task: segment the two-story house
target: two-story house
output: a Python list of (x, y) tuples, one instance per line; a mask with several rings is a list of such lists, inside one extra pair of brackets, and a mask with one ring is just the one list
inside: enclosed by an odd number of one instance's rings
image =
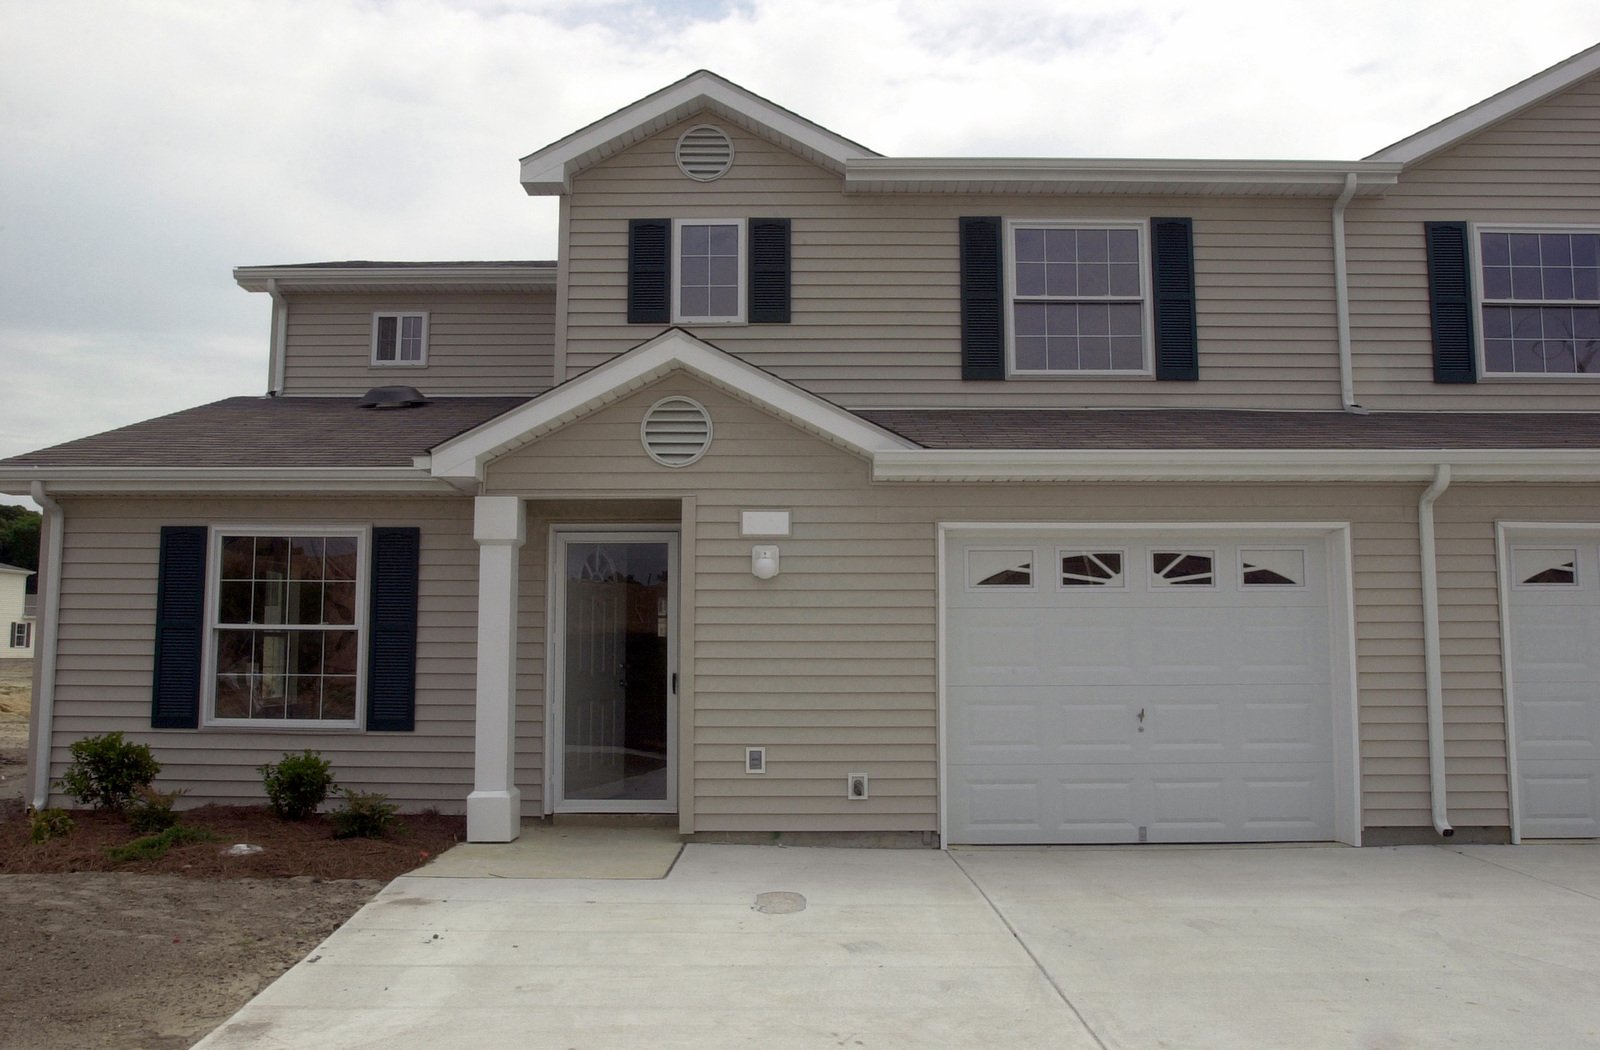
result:
[(46, 509), (32, 797), (44, 804), (76, 738), (115, 729), (148, 743), (192, 801), (257, 801), (256, 766), (289, 750), (318, 749), (346, 783), (467, 815), (472, 840), (511, 840), (525, 817), (584, 812), (668, 813), (696, 837), (862, 835), (911, 843), (1418, 841), (1600, 836), (1600, 48), (1593, 48), (1364, 160), (1329, 162), (884, 157), (710, 73), (699, 72), (525, 157), (525, 190), (560, 200), (555, 262), (330, 263), (239, 268), (236, 281), (271, 300), (269, 389), (0, 462), (0, 491), (29, 494)]

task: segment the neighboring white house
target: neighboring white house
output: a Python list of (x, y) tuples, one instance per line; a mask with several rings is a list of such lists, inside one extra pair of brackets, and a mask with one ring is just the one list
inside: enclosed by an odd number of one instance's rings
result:
[(32, 658), (35, 626), (33, 613), (25, 592), (27, 578), (34, 574), (31, 570), (0, 563), (0, 627), (4, 627), (4, 635), (0, 639), (0, 658)]

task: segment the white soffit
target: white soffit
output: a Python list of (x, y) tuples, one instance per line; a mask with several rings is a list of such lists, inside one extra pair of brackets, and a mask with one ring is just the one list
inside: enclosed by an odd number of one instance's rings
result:
[(1456, 114), (1372, 154), (1367, 160), (1397, 162), (1407, 166), (1420, 162), (1466, 139), (1547, 99), (1600, 72), (1600, 44), (1597, 44)]
[(679, 329), (672, 329), (495, 419), (435, 447), (431, 452), (432, 475), (444, 479), (482, 479), (487, 463), (629, 395), (670, 374), (682, 371), (866, 459), (889, 450), (907, 451), (916, 448), (911, 442), (743, 361)]
[(849, 160), (844, 171), (846, 192), (870, 193), (917, 192), (1057, 194), (1114, 194), (1139, 193), (1219, 196), (1337, 197), (1345, 188), (1347, 174), (1357, 175), (1357, 196), (1378, 196), (1397, 182), (1401, 164), (1389, 162), (1087, 159), (1011, 158), (866, 158)]
[(388, 291), (553, 292), (556, 285), (556, 268), (554, 264), (544, 266), (449, 264), (435, 265), (383, 265), (343, 266), (337, 265), (236, 267), (233, 272), (236, 283), (246, 291), (263, 292), (268, 290), (268, 280), (275, 280), (279, 292), (383, 292)]
[(828, 169), (841, 173), (848, 160), (877, 154), (708, 71), (703, 69), (521, 159), (521, 181), (528, 195), (559, 195), (570, 191), (573, 175), (696, 113), (708, 113), (776, 143)]

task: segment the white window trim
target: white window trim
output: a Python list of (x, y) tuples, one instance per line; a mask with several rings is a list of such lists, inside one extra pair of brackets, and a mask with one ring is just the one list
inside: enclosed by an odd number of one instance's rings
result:
[[(1007, 377), (1034, 379), (1117, 378), (1154, 378), (1153, 351), (1153, 313), (1149, 224), (1145, 219), (1007, 219), (1005, 225), (1003, 251), (1005, 259), (1003, 317)], [(1024, 370), (1016, 367), (1015, 356), (1016, 253), (1015, 238), (1018, 229), (1132, 229), (1140, 239), (1138, 267), (1142, 310), (1142, 367), (1137, 370)], [(1125, 297), (1092, 297), (1081, 300), (1029, 300), (1034, 301), (1078, 301), (1097, 302), (1132, 301)]]
[[(1146, 579), (1146, 591), (1154, 593), (1201, 593), (1220, 590), (1222, 563), (1218, 556), (1218, 549), (1213, 547), (1189, 546), (1177, 543), (1171, 544), (1153, 542), (1146, 545), (1143, 569)], [(1199, 555), (1209, 558), (1211, 565), (1211, 581), (1207, 583), (1174, 583), (1158, 574), (1153, 560), (1158, 553), (1174, 553), (1183, 556)]]
[[(997, 545), (995, 546), (972, 546), (967, 548), (968, 559), (965, 565), (963, 578), (966, 592), (974, 594), (986, 594), (996, 592), (1029, 592), (1037, 590), (1040, 573), (1040, 553), (1037, 549), (1027, 546), (1015, 546)], [(971, 553), (1026, 553), (1029, 557), (1029, 582), (1025, 584), (1006, 584), (984, 585), (972, 579), (970, 557)]]
[(1482, 237), (1483, 233), (1600, 233), (1600, 224), (1588, 223), (1494, 223), (1469, 223), (1469, 250), (1471, 254), (1472, 310), (1475, 362), (1479, 378), (1523, 382), (1600, 382), (1600, 373), (1539, 373), (1493, 372), (1487, 369), (1483, 312), (1485, 305), (1591, 305), (1591, 300), (1487, 300), (1484, 293)]
[[(1255, 593), (1259, 591), (1276, 592), (1288, 592), (1296, 590), (1304, 590), (1308, 588), (1311, 575), (1311, 561), (1309, 549), (1300, 545), (1252, 544), (1239, 543), (1233, 547), (1235, 580), (1235, 589), (1244, 593)], [(1249, 584), (1244, 581), (1244, 556), (1247, 551), (1295, 551), (1302, 555), (1302, 578), (1299, 582), (1290, 584)]]
[[(398, 310), (373, 311), (371, 326), (370, 351), (370, 363), (372, 367), (387, 368), (413, 368), (424, 367), (428, 364), (430, 319), (428, 311)], [(378, 337), (380, 318), (392, 317), (397, 319), (396, 334), (397, 342), (400, 336), (401, 321), (405, 318), (415, 317), (421, 319), (421, 335), (420, 358), (416, 361), (388, 360), (380, 360)], [(397, 343), (396, 354), (398, 359), (399, 347)]]
[[(352, 731), (365, 727), (367, 651), (370, 638), (368, 616), (371, 564), (371, 527), (364, 525), (321, 522), (233, 522), (210, 524), (206, 570), (205, 633), (202, 654), (202, 727), (272, 731), (283, 730)], [(221, 628), (217, 621), (220, 590), (220, 562), (222, 539), (226, 535), (336, 535), (357, 537), (356, 604), (355, 626), (357, 637), (356, 703), (353, 720), (261, 719), (217, 718), (214, 713), (215, 692), (216, 636)]]
[[(1556, 590), (1580, 590), (1586, 583), (1581, 565), (1584, 552), (1582, 545), (1552, 544), (1535, 544), (1519, 543), (1510, 546), (1507, 573), (1513, 590), (1551, 591)], [(1574, 579), (1571, 583), (1529, 583), (1520, 579), (1521, 573), (1517, 568), (1517, 554), (1527, 551), (1572, 552)]]
[[(677, 218), (672, 220), (672, 239), (669, 266), (671, 274), (671, 317), (674, 324), (715, 325), (742, 325), (747, 323), (748, 271), (748, 224), (745, 219), (725, 218)], [(738, 260), (737, 267), (738, 289), (737, 295), (738, 309), (735, 317), (685, 315), (680, 311), (682, 266), (681, 245), (681, 231), (685, 225), (708, 226), (734, 226), (738, 237)]]

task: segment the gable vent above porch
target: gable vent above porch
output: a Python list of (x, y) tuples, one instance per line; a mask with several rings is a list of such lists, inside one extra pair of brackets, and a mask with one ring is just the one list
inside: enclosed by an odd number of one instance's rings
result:
[(712, 438), (712, 421), (706, 409), (696, 401), (682, 396), (671, 396), (656, 402), (645, 415), (641, 425), (641, 440), (648, 455), (656, 462), (669, 467), (683, 467), (698, 461), (708, 449)]

